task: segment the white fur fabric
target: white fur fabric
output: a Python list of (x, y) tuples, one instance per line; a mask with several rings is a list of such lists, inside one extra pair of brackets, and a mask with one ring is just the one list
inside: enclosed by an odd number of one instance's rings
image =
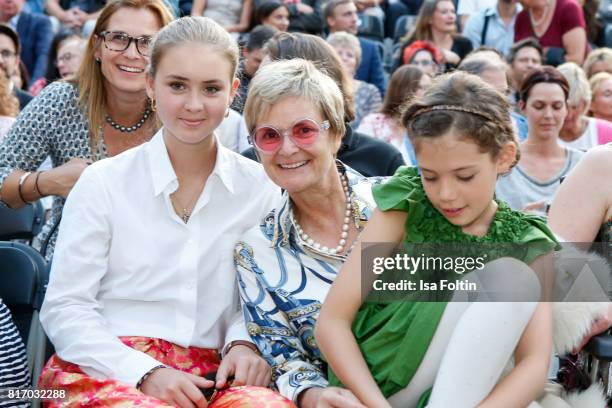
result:
[[(566, 354), (579, 346), (583, 338), (589, 331), (594, 321), (607, 312), (609, 301), (609, 293), (612, 286), (610, 272), (610, 267), (604, 258), (592, 253), (587, 253), (569, 244), (563, 243), (563, 249), (555, 254), (555, 293), (564, 295), (560, 302), (554, 303), (553, 312), (553, 337), (554, 351), (561, 355)], [(598, 291), (601, 302), (592, 301)], [(589, 298), (589, 302), (583, 301)]]
[(558, 302), (553, 304), (553, 341), (554, 351), (560, 355), (565, 355), (580, 345), (586, 334), (589, 332), (592, 325), (595, 320), (606, 313), (608, 309), (608, 304), (603, 302)]

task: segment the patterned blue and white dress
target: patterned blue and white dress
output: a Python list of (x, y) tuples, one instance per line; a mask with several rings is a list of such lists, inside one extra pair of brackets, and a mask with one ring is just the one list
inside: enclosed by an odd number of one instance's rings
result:
[[(101, 159), (107, 157), (105, 145), (101, 142), (97, 147), (96, 155), (92, 155), (90, 144), (89, 127), (87, 119), (79, 106), (77, 88), (74, 84), (59, 81), (51, 84), (43, 89), (41, 93), (29, 103), (19, 115), (8, 134), (0, 144), (0, 189), (7, 176), (17, 169), (35, 172), (46, 158), (50, 157), (54, 168), (61, 165), (76, 157)], [(52, 254), (57, 234), (57, 228), (53, 228), (60, 218), (64, 202), (63, 198), (56, 196), (53, 200), (51, 215), (38, 238), (43, 243), (54, 229), (53, 235), (49, 240), (47, 258)], [(0, 197), (0, 205), (5, 205)]]
[[(340, 268), (346, 259), (346, 255), (329, 255), (316, 250), (300, 238), (292, 221), (292, 202), (285, 191), (281, 204), (267, 215), (258, 226), (251, 228), (236, 245), (234, 255), (243, 310), (249, 334), (273, 369), (273, 380), (280, 393), (287, 398), (296, 401), (300, 393), (310, 387), (327, 387), (327, 369), (314, 339), (314, 328), (322, 304)], [(385, 178), (366, 178), (338, 162), (338, 169), (347, 175), (353, 208), (353, 222), (360, 232), (365, 226), (375, 206), (371, 193), (371, 185), (381, 182)]]

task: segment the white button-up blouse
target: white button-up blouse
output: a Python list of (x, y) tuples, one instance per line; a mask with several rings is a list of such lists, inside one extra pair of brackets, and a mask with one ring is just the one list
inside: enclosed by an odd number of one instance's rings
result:
[(117, 336), (143, 336), (163, 339), (184, 347), (190, 346), (219, 349), (236, 339), (249, 339), (242, 316), (233, 263), (233, 250), (235, 242), (280, 200), (280, 190), (268, 178), (261, 165), (232, 152), (217, 143), (216, 163), (186, 225), (173, 210), (170, 196), (179, 186), (160, 130), (151, 141), (114, 157), (94, 163), (85, 170), (69, 195), (64, 209), (47, 292), (41, 313), (41, 321), (60, 358), (79, 365), (86, 374), (97, 377), (112, 378), (134, 385), (148, 370), (160, 363), (148, 355), (125, 346)]

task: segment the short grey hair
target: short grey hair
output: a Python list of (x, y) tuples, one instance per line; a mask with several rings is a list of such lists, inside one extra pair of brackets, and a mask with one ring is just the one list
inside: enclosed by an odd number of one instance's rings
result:
[(557, 67), (558, 71), (565, 77), (569, 84), (570, 88), (569, 90), (568, 103), (575, 106), (579, 104), (582, 100), (586, 103), (585, 112), (588, 110), (592, 97), (592, 92), (588, 80), (584, 71), (580, 66), (573, 62), (567, 62)]
[(332, 47), (341, 46), (345, 46), (350, 48), (354, 51), (357, 62), (356, 64), (358, 67), (361, 62), (362, 52), (361, 46), (358, 39), (355, 35), (346, 32), (340, 31), (329, 35), (326, 40)]
[(249, 133), (252, 134), (256, 127), (260, 118), (266, 115), (274, 105), (287, 97), (296, 97), (305, 98), (313, 103), (321, 112), (324, 117), (330, 124), (330, 133), (343, 137), (346, 131), (346, 126), (344, 120), (344, 106), (342, 93), (335, 81), (317, 69), (312, 62), (297, 58), (289, 60), (282, 60), (268, 63), (259, 69), (255, 77), (251, 80), (243, 114)]
[(149, 74), (154, 77), (160, 61), (167, 49), (185, 42), (192, 42), (210, 46), (219, 51), (230, 62), (231, 68), (231, 79), (235, 78), (239, 57), (239, 49), (237, 43), (223, 27), (210, 18), (198, 16), (187, 16), (173, 21), (161, 29), (155, 37), (151, 46), (150, 60), (148, 70)]

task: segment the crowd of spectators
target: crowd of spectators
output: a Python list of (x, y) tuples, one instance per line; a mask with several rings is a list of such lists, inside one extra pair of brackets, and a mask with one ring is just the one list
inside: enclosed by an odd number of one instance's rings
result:
[[(494, 194), (514, 210), (547, 217), (563, 180), (571, 175), (587, 152), (612, 142), (612, 2), (605, 0), (0, 0), (0, 205), (16, 209), (40, 199), (46, 207), (45, 225), (32, 244), (50, 261), (53, 256), (66, 199), (89, 164), (121, 154), (154, 138), (163, 124), (159, 120), (166, 104), (152, 97), (155, 73), (151, 71), (149, 52), (158, 32), (177, 18), (188, 15), (209, 17), (224, 29), (223, 35), (240, 46), (235, 68), (237, 81), (229, 81), (228, 106), (214, 130), (220, 144), (270, 168), (270, 162), (253, 143), (246, 110), (250, 84), (262, 66), (278, 60), (304, 59), (313, 63), (300, 66), (306, 70), (317, 69), (330, 78), (341, 94), (342, 112), (336, 112), (344, 126), (334, 127), (339, 146), (328, 159), (336, 159), (363, 177), (392, 176), (401, 165), (419, 166), (411, 139), (402, 117), (407, 104), (423, 95), (442, 74), (460, 71), (476, 75), (503, 97), (511, 108), (510, 117), (520, 154), (507, 172), (498, 179)], [(14, 332), (1, 298), (0, 321), (8, 334)], [(182, 210), (186, 225), (191, 213), (187, 205), (170, 204)], [(557, 204), (555, 225), (561, 225), (559, 210), (565, 203)]]

